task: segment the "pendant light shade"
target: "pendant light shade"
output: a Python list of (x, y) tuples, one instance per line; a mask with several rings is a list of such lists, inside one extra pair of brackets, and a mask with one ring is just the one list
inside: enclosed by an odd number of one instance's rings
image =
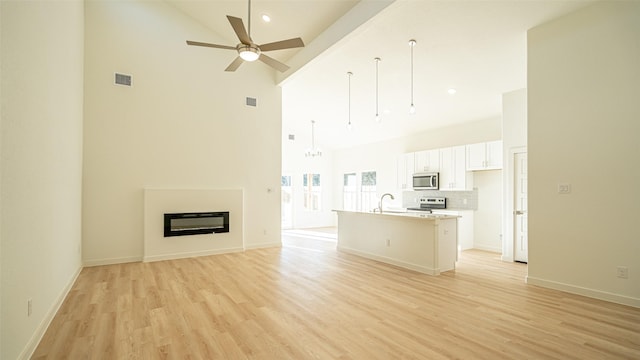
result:
[(350, 132), (351, 131), (353, 127), (351, 120), (351, 76), (354, 74), (351, 72), (347, 72), (348, 78), (348, 121), (347, 128)]
[(414, 52), (413, 50), (417, 42), (413, 39), (412, 39), (408, 41), (410, 42), (409, 43), (411, 54), (411, 72), (410, 76), (411, 82), (411, 102), (409, 110), (409, 114), (415, 114), (416, 110), (414, 103), (414, 76), (413, 72), (414, 66)]
[(376, 85), (375, 94), (376, 98), (375, 101), (376, 105), (375, 112), (375, 121), (379, 123), (383, 120), (382, 119), (379, 113), (379, 80), (378, 82), (379, 76), (378, 69), (378, 65), (381, 60), (378, 56), (374, 60), (376, 64)]

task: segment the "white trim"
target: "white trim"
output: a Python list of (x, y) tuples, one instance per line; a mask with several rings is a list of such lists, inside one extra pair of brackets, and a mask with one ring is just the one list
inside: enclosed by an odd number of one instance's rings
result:
[(68, 294), (72, 288), (83, 268), (82, 266), (79, 266), (69, 281), (62, 290), (55, 301), (45, 315), (40, 323), (36, 328), (33, 334), (23, 350), (17, 359), (21, 360), (24, 359), (26, 360), (31, 358), (37, 347), (55, 316), (59, 310)]
[(405, 262), (394, 259), (387, 257), (377, 255), (370, 253), (352, 249), (342, 246), (338, 246), (337, 250), (381, 262), (401, 267), (407, 269), (419, 272), (425, 274), (435, 276), (440, 274), (440, 270), (410, 263)]
[(83, 260), (83, 267), (89, 267), (107, 265), (127, 263), (134, 262), (138, 262), (142, 261), (142, 256), (131, 256), (133, 257), (110, 258), (105, 259)]
[(245, 250), (239, 246), (238, 248), (234, 248), (218, 249), (201, 251), (187, 252), (168, 254), (156, 255), (148, 256), (144, 256), (142, 262), (151, 262), (169, 260), (206, 256), (223, 254), (232, 253), (242, 252)]
[(277, 242), (270, 242), (253, 244), (249, 245), (245, 245), (245, 250), (256, 249), (266, 248), (275, 247), (281, 247), (283, 242), (279, 241)]
[(474, 243), (473, 249), (481, 250), (496, 253), (501, 255), (502, 249), (501, 247), (493, 246), (485, 246), (482, 244)]
[(514, 249), (515, 245), (514, 228), (514, 218), (513, 214), (514, 210), (514, 167), (515, 169), (514, 158), (516, 153), (527, 153), (527, 146), (516, 146), (508, 149), (507, 162), (503, 168), (504, 174), (506, 177), (506, 181), (503, 185), (506, 191), (503, 203), (504, 203), (504, 222), (503, 220), (504, 228), (502, 246), (502, 257), (503, 261), (514, 261)]
[(640, 308), (640, 299), (612, 293), (577, 286), (529, 276), (527, 276), (525, 281), (529, 284), (543, 287), (575, 294), (597, 299), (634, 307)]
[(514, 262), (514, 258), (512, 256), (508, 256), (502, 255), (501, 257), (501, 261), (506, 262)]

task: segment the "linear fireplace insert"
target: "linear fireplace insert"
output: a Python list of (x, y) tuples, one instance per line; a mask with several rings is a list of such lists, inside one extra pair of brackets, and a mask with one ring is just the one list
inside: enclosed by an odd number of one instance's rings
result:
[(172, 213), (164, 214), (164, 237), (214, 233), (224, 233), (229, 232), (229, 212), (193, 212), (189, 213)]

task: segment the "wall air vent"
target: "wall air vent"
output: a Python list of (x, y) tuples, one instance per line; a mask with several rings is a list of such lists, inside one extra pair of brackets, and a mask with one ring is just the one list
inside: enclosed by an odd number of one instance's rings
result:
[(246, 100), (246, 105), (249, 106), (257, 106), (257, 99), (255, 98), (247, 97)]
[(132, 86), (132, 76), (127, 74), (115, 73), (115, 84), (118, 85), (128, 86)]

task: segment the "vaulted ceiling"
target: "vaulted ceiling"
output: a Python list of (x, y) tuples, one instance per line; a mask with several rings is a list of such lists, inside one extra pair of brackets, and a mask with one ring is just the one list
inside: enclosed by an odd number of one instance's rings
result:
[[(306, 42), (307, 48), (270, 52), (271, 57), (294, 64), (291, 74), (278, 77), (283, 87), (283, 135), (295, 134), (299, 140), (309, 136), (311, 119), (316, 121), (316, 143), (325, 148), (339, 148), (380, 141), (449, 125), (501, 116), (503, 93), (526, 87), (526, 33), (528, 29), (585, 6), (592, 1), (468, 0), (458, 1), (398, 0), (394, 1), (302, 0), (272, 1), (252, 0), (251, 36), (257, 44), (300, 36)], [(215, 1), (167, 1), (222, 36), (232, 46), (237, 40), (225, 15), (240, 17), (247, 23), (247, 2), (243, 0)], [(417, 111), (413, 116), (408, 113), (411, 97), (410, 39), (415, 39), (413, 78), (413, 96)], [(358, 11), (365, 17), (350, 33), (341, 33), (340, 19), (358, 19)], [(378, 69), (378, 110), (383, 119), (379, 124), (374, 120), (376, 109), (376, 71), (374, 57), (381, 58)], [(346, 127), (349, 115), (349, 71), (354, 73), (351, 79), (351, 119), (354, 128), (349, 132)], [(379, 12), (367, 13), (366, 3), (378, 3)], [(220, 56), (227, 56), (230, 63), (236, 54), (222, 51)], [(267, 13), (273, 21), (265, 23), (260, 17)], [(453, 96), (447, 92), (450, 88), (457, 90)], [(296, 59), (304, 62), (295, 67)]]

